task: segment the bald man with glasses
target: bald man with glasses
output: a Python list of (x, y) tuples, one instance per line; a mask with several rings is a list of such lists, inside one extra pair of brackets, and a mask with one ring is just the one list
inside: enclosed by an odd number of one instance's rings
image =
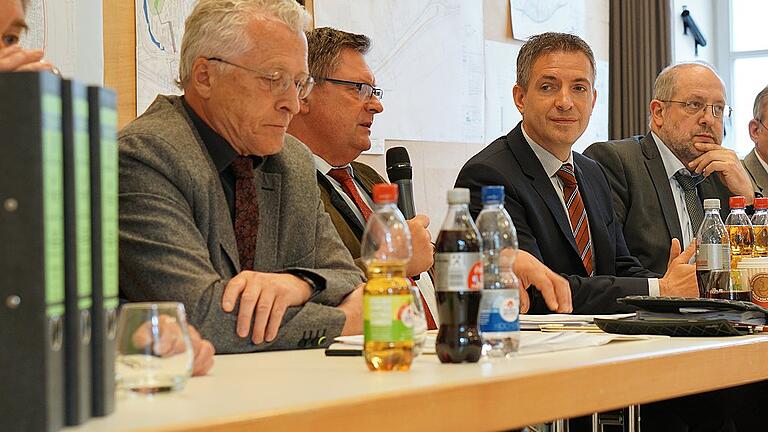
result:
[(655, 80), (653, 98), (649, 104), (651, 133), (626, 139), (593, 144), (583, 153), (601, 164), (606, 172), (613, 191), (615, 212), (623, 227), (625, 239), (630, 252), (647, 268), (655, 272), (663, 273), (666, 269), (671, 239), (677, 238), (685, 248), (694, 239), (703, 218), (702, 201), (707, 198), (720, 198), (722, 219), (729, 213), (728, 198), (733, 195), (745, 195), (748, 205), (753, 203), (754, 191), (747, 173), (733, 150), (722, 147), (724, 119), (730, 117), (731, 109), (726, 102), (725, 88), (720, 77), (711, 66), (701, 63), (682, 63), (666, 67)]
[(765, 195), (768, 188), (768, 86), (767, 86), (759, 92), (755, 99), (753, 107), (753, 118), (748, 125), (750, 137), (755, 145), (754, 149), (746, 156), (743, 162), (754, 184), (755, 190)]

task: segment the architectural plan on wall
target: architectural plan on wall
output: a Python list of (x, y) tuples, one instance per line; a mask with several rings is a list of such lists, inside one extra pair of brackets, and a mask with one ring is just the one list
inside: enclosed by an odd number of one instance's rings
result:
[(482, 2), (458, 0), (382, 0), (370, 1), (348, 0), (314, 0), (315, 27), (329, 26), (350, 32), (367, 34), (372, 40), (372, 48), (366, 58), (376, 77), (376, 84), (384, 90), (383, 104), (386, 110), (375, 118), (371, 135), (379, 138), (409, 140), (476, 143), (482, 142), (484, 133), (483, 76), (483, 31)]
[(585, 16), (586, 6), (583, 0), (509, 0), (512, 24), (513, 38), (525, 41), (532, 35), (547, 32), (558, 32), (575, 34), (583, 37), (585, 30)]
[(44, 49), (45, 59), (54, 64), (61, 72), (64, 77), (77, 79), (91, 85), (102, 85), (104, 70), (102, 0), (32, 0), (26, 12), (26, 19), (29, 29), (21, 38), (21, 45), (27, 48)]
[(182, 94), (175, 82), (178, 78), (179, 58), (185, 18), (191, 13), (195, 0), (136, 0), (135, 8), (136, 14), (136, 80), (137, 114), (142, 114), (158, 94)]
[(489, 143), (499, 137), (508, 133), (522, 118), (514, 103), (512, 95), (512, 88), (516, 81), (516, 61), (520, 46), (492, 41), (485, 41), (485, 143)]

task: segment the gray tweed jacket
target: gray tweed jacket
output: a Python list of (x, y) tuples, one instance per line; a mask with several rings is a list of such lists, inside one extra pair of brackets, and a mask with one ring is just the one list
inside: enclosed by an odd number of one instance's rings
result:
[(364, 279), (340, 239), (323, 207), (315, 177), (315, 170), (309, 150), (300, 142), (288, 140), (280, 153), (266, 158), (256, 170), (260, 217), (254, 271), (277, 272), (292, 269), (310, 271), (325, 279), (327, 286), (303, 306), (290, 308), (285, 316), (277, 338), (273, 342), (254, 345), (249, 338), (239, 338), (236, 333), (237, 310), (227, 314), (220, 308), (224, 286), (240, 269), (234, 229), (219, 175), (201, 139), (184, 109), (180, 97), (160, 95), (148, 110), (119, 133), (119, 161), (120, 285), (121, 295), (131, 301), (178, 301), (185, 305), (189, 320), (206, 338), (211, 340), (219, 353), (244, 352), (326, 346), (341, 332), (346, 317), (335, 306)]

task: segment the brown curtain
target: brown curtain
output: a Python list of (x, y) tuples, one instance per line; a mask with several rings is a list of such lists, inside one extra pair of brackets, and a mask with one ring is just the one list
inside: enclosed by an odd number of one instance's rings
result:
[(648, 132), (648, 107), (652, 94), (653, 83), (657, 74), (671, 62), (670, 7), (669, 0), (610, 0), (610, 22), (609, 26), (610, 40), (609, 78), (610, 88), (609, 115), (609, 139), (619, 139)]

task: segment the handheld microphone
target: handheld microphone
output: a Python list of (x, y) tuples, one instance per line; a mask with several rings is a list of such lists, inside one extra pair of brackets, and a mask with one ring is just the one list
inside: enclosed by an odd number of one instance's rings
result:
[(398, 185), (398, 207), (401, 211), (406, 219), (412, 219), (416, 215), (413, 198), (412, 175), (412, 169), (409, 156), (407, 150), (403, 147), (392, 147), (386, 153), (386, 171), (390, 182)]

